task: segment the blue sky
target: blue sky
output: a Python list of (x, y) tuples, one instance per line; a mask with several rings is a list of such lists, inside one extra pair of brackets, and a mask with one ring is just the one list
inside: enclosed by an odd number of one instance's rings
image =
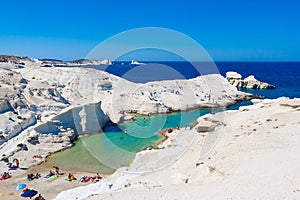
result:
[(265, 0), (242, 1), (238, 0), (216, 1), (187, 0), (183, 1), (164, 1), (160, 0), (142, 1), (100, 1), (94, 0), (76, 1), (36, 1), (32, 0), (22, 1), (1, 1), (0, 54), (26, 55), (31, 57), (46, 58), (44, 57), (68, 60), (86, 57), (89, 52), (99, 43), (115, 34), (134, 28), (145, 27), (162, 27), (172, 29), (188, 35), (202, 45), (215, 60), (254, 61), (258, 60), (291, 61), (300, 60), (300, 28), (299, 24), (300, 16), (300, 1), (276, 1)]

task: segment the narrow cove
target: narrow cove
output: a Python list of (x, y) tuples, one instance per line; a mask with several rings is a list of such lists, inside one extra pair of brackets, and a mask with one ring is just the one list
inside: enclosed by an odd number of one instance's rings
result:
[[(159, 132), (162, 130), (172, 128), (189, 126), (201, 116), (211, 112), (219, 112), (225, 110), (221, 108), (216, 108), (214, 109), (204, 109), (181, 112), (166, 114), (153, 115), (149, 117), (147, 116), (134, 115), (135, 121), (131, 122), (124, 122), (118, 125), (114, 124), (109, 125), (105, 128), (103, 133), (96, 133), (86, 137), (81, 138), (74, 142), (74, 146), (60, 152), (52, 154), (43, 165), (50, 167), (54, 165), (58, 165), (65, 170), (91, 172), (93, 173), (98, 172), (102, 174), (112, 174), (117, 169), (124, 166), (129, 166), (135, 157), (136, 153), (141, 151), (150, 146), (155, 147), (166, 138)], [(250, 100), (245, 102), (241, 102), (225, 109), (236, 109), (241, 105), (246, 105), (250, 104)]]

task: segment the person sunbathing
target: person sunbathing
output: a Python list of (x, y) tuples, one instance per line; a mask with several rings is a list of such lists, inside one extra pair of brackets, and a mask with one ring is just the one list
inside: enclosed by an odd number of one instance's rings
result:
[(11, 176), (8, 172), (4, 172), (1, 177), (3, 178), (1, 179), (7, 179), (11, 177)]
[(33, 174), (31, 173), (32, 174), (27, 174), (27, 180), (30, 181), (31, 181), (35, 178)]
[(98, 182), (101, 178), (102, 180), (102, 178), (98, 172), (96, 175), (97, 176), (92, 177), (93, 182)]
[(36, 173), (35, 178), (37, 179), (42, 176), (38, 173)]
[(29, 174), (27, 174), (27, 180), (30, 181), (35, 180), (33, 179), (37, 179), (42, 176), (38, 173), (35, 174), (37, 175), (35, 175), (31, 173)]
[(96, 179), (102, 179), (102, 178), (98, 172), (96, 175)]
[(43, 178), (47, 178), (47, 179), (55, 175), (55, 173), (51, 170), (49, 170), (49, 174), (48, 174)]
[(24, 193), (28, 191), (30, 190), (27, 188), (26, 188), (21, 191)]
[(93, 179), (91, 178), (93, 177), (88, 176), (84, 176), (80, 178), (80, 182), (88, 182)]
[(76, 180), (77, 180), (75, 176), (73, 174), (69, 173), (68, 175), (68, 179), (69, 181)]
[(34, 199), (37, 200), (45, 200), (43, 196), (40, 194)]
[(35, 155), (34, 154), (33, 158), (41, 158), (43, 157), (39, 154)]
[(52, 176), (56, 174), (51, 170), (50, 169), (48, 176)]

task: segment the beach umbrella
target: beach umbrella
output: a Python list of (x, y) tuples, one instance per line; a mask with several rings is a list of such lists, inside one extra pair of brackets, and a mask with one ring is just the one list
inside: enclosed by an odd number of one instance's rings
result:
[(15, 190), (22, 190), (26, 188), (26, 184), (18, 184), (15, 188)]
[(31, 198), (37, 194), (38, 192), (35, 190), (28, 190), (20, 195), (22, 196), (20, 197)]

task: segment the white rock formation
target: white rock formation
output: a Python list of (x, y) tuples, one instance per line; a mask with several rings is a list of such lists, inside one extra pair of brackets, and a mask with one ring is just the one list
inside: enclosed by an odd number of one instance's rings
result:
[(226, 73), (226, 78), (231, 80), (232, 79), (237, 80), (241, 80), (242, 79), (242, 75), (237, 73), (237, 72), (230, 71)]
[(263, 82), (259, 81), (252, 75), (249, 76), (243, 80), (242, 81), (242, 76), (236, 72), (227, 72), (226, 74), (226, 78), (230, 84), (231, 84), (237, 87), (238, 88), (256, 89), (274, 89), (275, 87), (276, 86)]
[(112, 65), (112, 61), (109, 59), (103, 59), (105, 60), (102, 60), (97, 64), (102, 65)]
[(112, 121), (118, 122), (123, 116), (122, 112), (137, 112), (142, 114), (153, 113), (158, 113), (169, 112), (175, 110), (183, 110), (202, 107), (208, 107), (225, 106), (248, 97), (245, 93), (239, 92), (236, 88), (232, 86), (220, 75), (207, 75), (188, 80), (178, 80), (154, 82), (143, 84), (139, 84), (133, 83), (105, 72), (92, 69), (74, 68), (33, 68), (27, 67), (20, 70), (24, 78), (28, 77), (31, 82), (33, 81), (29, 76), (34, 76), (36, 80), (47, 85), (55, 86), (60, 95), (69, 103), (73, 105), (83, 105), (89, 103), (95, 103), (101, 101), (103, 111), (108, 114)]

